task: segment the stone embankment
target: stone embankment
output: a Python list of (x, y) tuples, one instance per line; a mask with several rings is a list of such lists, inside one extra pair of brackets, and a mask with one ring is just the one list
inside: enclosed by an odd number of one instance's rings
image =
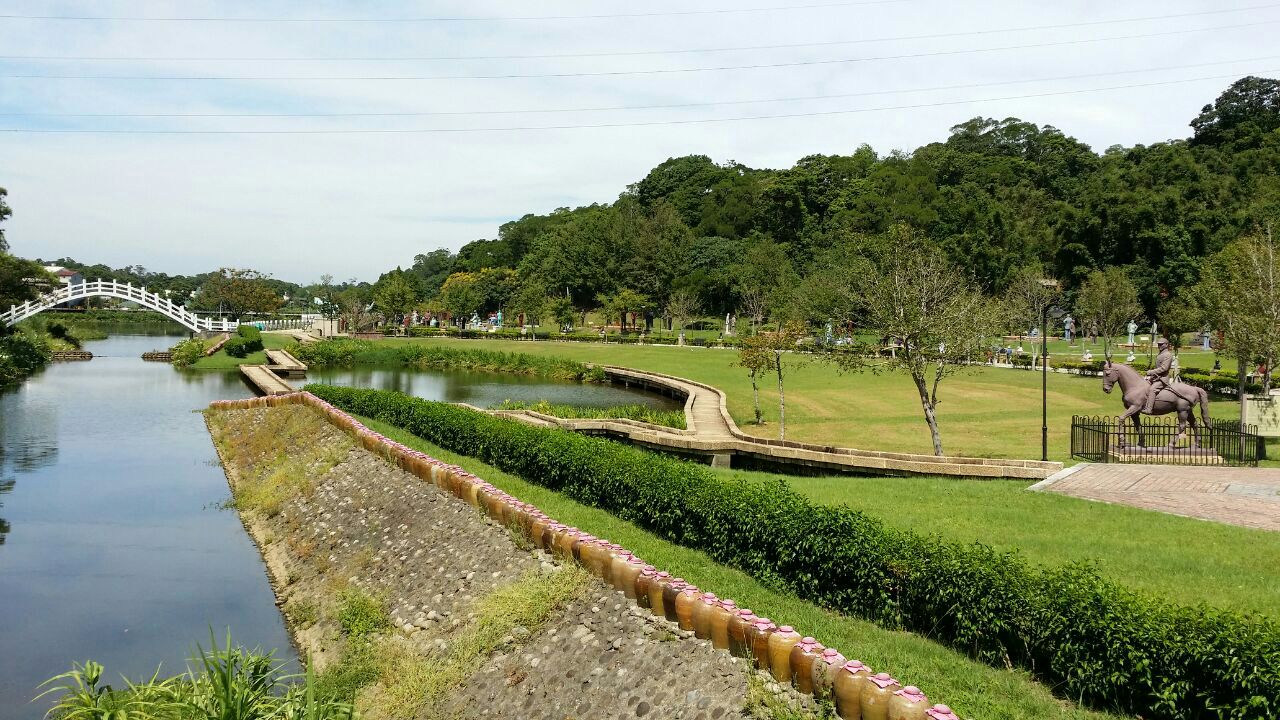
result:
[(91, 352), (80, 350), (61, 350), (52, 352), (51, 359), (54, 361), (85, 361), (92, 360), (94, 356)]
[[(751, 657), (736, 657), (629, 598), (612, 559), (638, 571), (641, 562), (622, 549), (562, 525), (472, 475), (382, 437), (310, 394), (299, 394), (214, 403), (207, 417), (245, 523), (262, 550), (281, 604), (301, 649), (322, 669), (347, 678), (362, 655), (349, 623), (351, 593), (375, 599), (387, 618), (357, 702), (366, 717), (683, 718), (694, 720), (746, 717), (810, 716), (814, 700), (754, 669)], [(554, 599), (521, 596), (524, 587), (556, 588)], [(671, 581), (649, 568), (642, 577)], [(931, 717), (955, 718), (940, 706)], [(689, 588), (688, 598), (702, 598), (697, 588)]]

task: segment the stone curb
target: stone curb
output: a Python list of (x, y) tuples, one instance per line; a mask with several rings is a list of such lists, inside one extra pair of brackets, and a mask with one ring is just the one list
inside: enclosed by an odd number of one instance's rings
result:
[[(518, 527), (532, 544), (567, 561), (573, 561), (615, 589), (622, 590), (612, 579), (612, 559), (623, 556), (642, 562), (637, 556), (621, 547), (596, 538), (576, 528), (558, 523), (535, 506), (521, 501), (459, 467), (450, 465), (388, 438), (368, 428), (349, 414), (308, 392), (301, 392), (211, 403), (209, 410), (226, 410), (305, 405), (320, 411), (330, 423), (357, 439), (366, 450), (479, 509), (501, 525), (514, 529)], [(830, 677), (835, 677), (845, 665), (845, 656), (807, 637), (798, 647), (808, 643), (820, 653), (813, 662), (825, 660), (831, 663)], [(957, 716), (945, 705), (935, 705), (927, 711), (929, 719), (955, 720)], [(676, 593), (692, 591), (695, 600), (715, 596), (688, 585)], [(796, 690), (804, 694), (815, 694), (815, 689), (810, 682), (801, 683), (797, 677)], [(668, 582), (669, 575), (653, 570), (655, 582)], [(737, 606), (733, 602), (719, 597), (718, 602), (726, 606)], [(563, 551), (566, 545), (572, 545), (572, 554)], [(583, 546), (594, 553), (578, 552)], [(854, 661), (860, 667), (870, 672), (870, 668)], [(886, 672), (875, 677), (890, 678)], [(638, 608), (645, 607), (632, 599)], [(653, 567), (645, 565), (647, 574)], [(687, 631), (682, 637), (692, 637)]]

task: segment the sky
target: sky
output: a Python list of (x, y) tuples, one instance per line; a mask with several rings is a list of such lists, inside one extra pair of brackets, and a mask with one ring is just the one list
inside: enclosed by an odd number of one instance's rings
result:
[(390, 267), (412, 265), (414, 255), (496, 236), (501, 223), (529, 214), (612, 200), (665, 159), (695, 153), (757, 167), (783, 168), (810, 154), (848, 154), (864, 143), (883, 154), (946, 139), (950, 127), (973, 117), (1013, 117), (1057, 127), (1099, 151), (1189, 136), (1188, 122), (1233, 80), (1248, 74), (1280, 77), (1280, 2), (1167, 0), (1030, 2), (1007, 0), (656, 0), (310, 1), (0, 0), (0, 183), (14, 212), (5, 232), (15, 254), (191, 274), (223, 267), (253, 268), (293, 282), (314, 282), (323, 274), (371, 281)]

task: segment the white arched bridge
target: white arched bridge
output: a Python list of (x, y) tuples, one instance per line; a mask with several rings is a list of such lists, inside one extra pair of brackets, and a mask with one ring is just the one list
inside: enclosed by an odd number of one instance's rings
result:
[(0, 314), (0, 321), (5, 326), (11, 326), (44, 311), (68, 302), (95, 297), (109, 297), (133, 302), (143, 307), (160, 313), (195, 332), (233, 332), (239, 323), (235, 321), (199, 317), (194, 313), (162, 296), (148, 291), (145, 287), (135, 287), (127, 283), (98, 280), (67, 285), (21, 305), (12, 306), (8, 311)]

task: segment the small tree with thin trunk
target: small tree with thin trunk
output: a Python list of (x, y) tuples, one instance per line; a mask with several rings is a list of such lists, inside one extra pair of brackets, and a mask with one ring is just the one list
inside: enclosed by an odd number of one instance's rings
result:
[[(1006, 292), (1004, 299), (1009, 318), (1020, 336), (1030, 327), (1038, 328), (1041, 333), (1047, 333), (1046, 316), (1049, 310), (1061, 301), (1061, 293), (1058, 282), (1044, 273), (1043, 269), (1037, 266), (1028, 266), (1019, 270), (1015, 275)], [(1038, 366), (1040, 343), (1032, 343), (1032, 367)]]
[(837, 355), (836, 360), (849, 369), (895, 369), (907, 372), (918, 393), (925, 419), (930, 431), (935, 455), (942, 456), (943, 450), (937, 415), (939, 385), (944, 378), (966, 367), (985, 354), (986, 346), (1000, 325), (1001, 310), (980, 292), (974, 279), (944, 258), (940, 250), (915, 238), (909, 226), (896, 226), (889, 231), (889, 249), (855, 280), (865, 326), (879, 336), (898, 340), (902, 347), (892, 356), (873, 366), (854, 354)]
[(767, 338), (761, 335), (757, 335), (741, 339), (739, 346), (739, 358), (737, 364), (749, 371), (753, 392), (755, 424), (760, 425), (764, 423), (760, 404), (758, 380), (761, 373), (772, 370), (774, 363), (772, 354), (767, 347)]
[(1105, 269), (1092, 271), (1077, 292), (1077, 307), (1083, 326), (1093, 325), (1102, 337), (1105, 357), (1109, 362), (1112, 356), (1112, 342), (1115, 337), (1121, 335), (1130, 320), (1143, 312), (1136, 287), (1122, 268), (1112, 266)]
[(698, 306), (697, 301), (693, 294), (683, 290), (678, 290), (669, 297), (666, 307), (666, 313), (679, 333), (680, 343), (683, 344), (684, 332), (684, 325), (697, 312)]

